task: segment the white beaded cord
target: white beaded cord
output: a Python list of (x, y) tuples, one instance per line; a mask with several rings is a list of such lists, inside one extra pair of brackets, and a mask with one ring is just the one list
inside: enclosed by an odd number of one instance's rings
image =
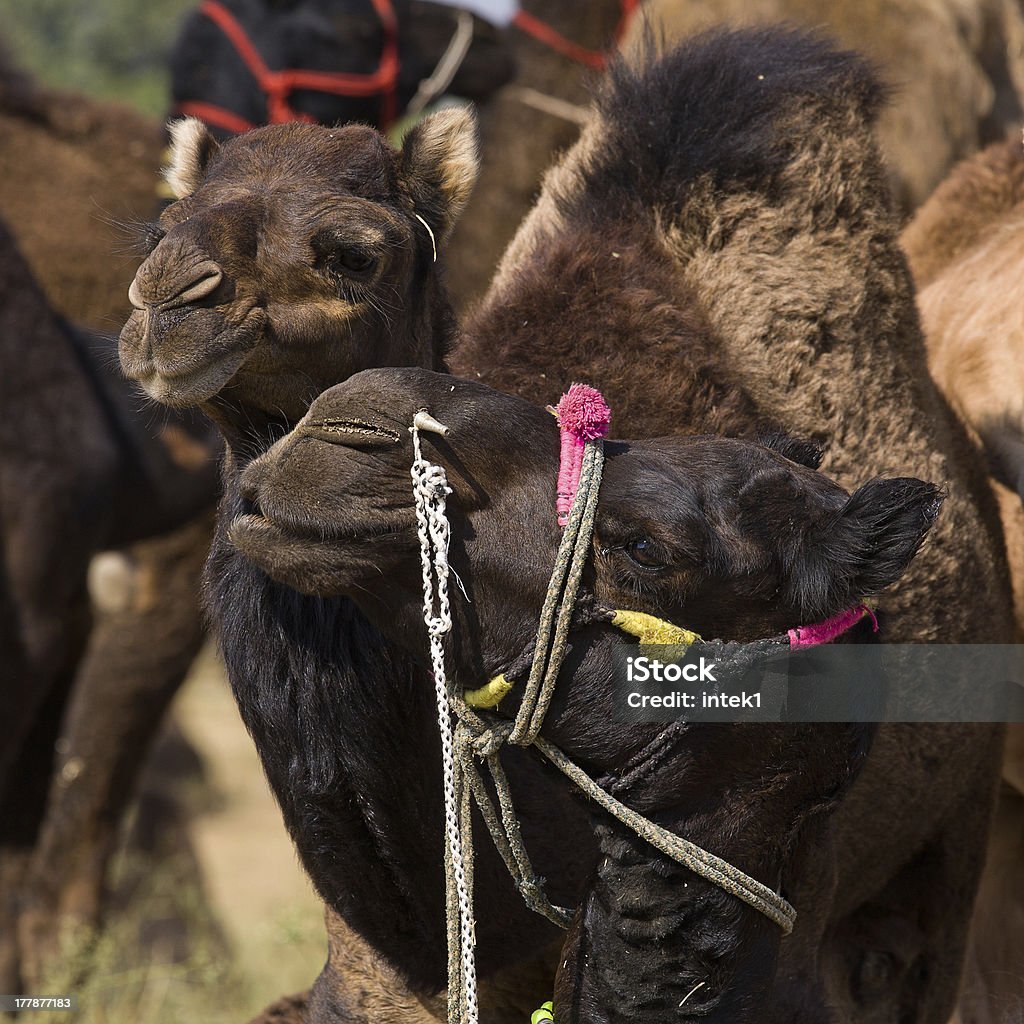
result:
[[(442, 639), (452, 627), (448, 590), (448, 552), (450, 529), (446, 514), (446, 497), (450, 493), (444, 468), (422, 458), (418, 426), (409, 428), (413, 438), (414, 460), (411, 469), (419, 538), (424, 596), (423, 615), (429, 638), (442, 749), (445, 819), (449, 862), (457, 897), (459, 958), (461, 969), (461, 993), (448, 992), (448, 1024), (479, 1024), (475, 961), (475, 927), (471, 896), (467, 882), (459, 815), (453, 736)], [(453, 963), (453, 950), (449, 948), (449, 990)], [(449, 947), (455, 936), (449, 920)], [(460, 1002), (466, 1019), (459, 1020)]]

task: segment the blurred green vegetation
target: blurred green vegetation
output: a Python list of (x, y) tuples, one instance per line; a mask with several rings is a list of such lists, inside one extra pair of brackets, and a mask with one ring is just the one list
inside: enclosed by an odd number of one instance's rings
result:
[(52, 87), (84, 93), (95, 97), (122, 100), (153, 116), (162, 117), (167, 110), (169, 91), (169, 54), (184, 15), (196, 6), (199, 0), (0, 0), (0, 35), (18, 65)]

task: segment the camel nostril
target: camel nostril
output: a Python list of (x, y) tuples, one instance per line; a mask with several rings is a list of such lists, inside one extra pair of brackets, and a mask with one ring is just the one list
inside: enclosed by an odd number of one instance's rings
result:
[(158, 308), (163, 310), (176, 308), (198, 302), (215, 292), (223, 280), (223, 273), (217, 264), (209, 260), (204, 260), (187, 268), (185, 273), (170, 275), (153, 273), (145, 263), (129, 286), (128, 297), (133, 307), (140, 310)]
[(219, 267), (212, 263), (206, 263), (202, 269), (204, 275), (197, 278), (170, 300), (165, 301), (164, 305), (182, 305), (196, 302), (215, 291), (223, 279), (223, 275)]

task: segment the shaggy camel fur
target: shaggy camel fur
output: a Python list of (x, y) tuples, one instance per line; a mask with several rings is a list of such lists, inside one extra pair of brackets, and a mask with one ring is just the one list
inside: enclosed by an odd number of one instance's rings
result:
[[(957, 166), (908, 225), (902, 237), (919, 290), (918, 302), (926, 334), (930, 366), (936, 380), (987, 453), (1002, 517), (1014, 587), (1018, 629), (1024, 621), (1024, 509), (1021, 504), (1020, 456), (1021, 432), (1019, 347), (1024, 336), (1015, 299), (1019, 292), (1017, 276), (1024, 259), (1024, 151), (1017, 131), (1009, 138)], [(1024, 999), (1019, 970), (1019, 949), (1024, 930), (1024, 894), (1020, 882), (1024, 845), (1024, 727), (1011, 724), (1003, 767), (1004, 787), (975, 917), (974, 939), (965, 998), (965, 1020), (993, 1020)]]
[[(673, 42), (715, 25), (760, 25), (784, 22), (819, 30), (875, 61), (896, 94), (879, 118), (878, 137), (898, 204), (906, 213), (921, 205), (956, 162), (1001, 137), (1024, 116), (1024, 15), (1017, 0), (820, 0), (648, 0), (644, 10), (656, 33)], [(627, 50), (641, 41), (642, 29), (638, 22), (624, 45)]]
[[(329, 125), (359, 121), (385, 129), (382, 94), (347, 95), (312, 89), (297, 89), (283, 98), (291, 110), (272, 116), (267, 95), (223, 29), (198, 9), (185, 20), (171, 57), (173, 113), (192, 112), (207, 122), (212, 134), (224, 140), (242, 126), (222, 127), (239, 119), (250, 127), (299, 118)], [(265, 65), (270, 69), (361, 76), (373, 75), (384, 59), (386, 31), (376, 6), (368, 0), (302, 0), (284, 5), (268, 0), (221, 0), (223, 6), (240, 24)], [(453, 7), (417, 0), (396, 0), (393, 5), (397, 32), (397, 86), (391, 118), (399, 117), (416, 95), (421, 82), (433, 74), (457, 31), (459, 12)], [(483, 101), (512, 77), (515, 69), (509, 47), (501, 31), (472, 14), (472, 40), (446, 91), (476, 102)]]
[[(91, 924), (117, 819), (103, 821), (80, 796), (50, 797), (66, 843), (38, 859), (33, 850), (43, 829), (49, 786), (67, 790), (74, 773), (82, 776), (74, 791), (108, 801), (102, 810), (108, 815), (126, 805), (141, 755), (111, 740), (119, 722), (97, 714), (92, 700), (106, 688), (114, 691), (100, 707), (110, 713), (132, 677), (122, 674), (125, 659), (104, 658), (103, 633), (89, 635), (90, 613), (86, 582), (89, 560), (96, 552), (178, 528), (211, 504), (217, 488), (214, 440), (205, 426), (175, 415), (154, 433), (149, 414), (139, 415), (135, 395), (112, 371), (109, 345), (70, 330), (53, 312), (5, 228), (0, 226), (0, 361), (6, 429), (0, 440), (0, 526), (2, 591), (14, 610), (0, 625), (4, 665), (10, 667), (0, 697), (8, 740), (0, 757), (0, 851), (3, 905), (0, 958), (7, 983), (39, 977), (41, 948), (57, 945), (56, 925), (51, 917), (37, 941), (15, 942), (28, 906), (41, 913), (44, 895), (86, 902), (88, 910), (79, 916)], [(107, 654), (130, 647), (143, 662), (136, 673), (150, 688), (164, 683), (166, 666), (153, 655), (190, 658), (200, 638), (169, 637), (166, 651), (158, 641), (169, 626), (158, 613), (159, 630), (147, 637), (122, 632), (131, 623), (122, 615)], [(173, 557), (163, 554), (163, 579), (154, 581), (162, 597), (195, 602), (196, 566), (187, 567), (177, 547)], [(53, 775), (54, 747), (71, 692), (78, 708), (69, 728), (63, 772)], [(132, 763), (111, 794), (105, 787), (108, 762), (113, 772), (127, 760)], [(183, 593), (166, 594), (166, 585), (178, 582)], [(105, 829), (105, 843), (94, 842), (94, 829)], [(180, 451), (190, 451), (194, 461), (182, 466)], [(203, 553), (202, 541), (190, 536), (188, 544)], [(89, 726), (78, 730), (74, 722), (84, 714)], [(195, 612), (186, 618), (200, 631)], [(89, 757), (78, 741), (94, 747)], [(178, 680), (188, 666), (173, 669)]]
[[(138, 308), (121, 334), (121, 365), (155, 398), (169, 405), (199, 404), (220, 425), (228, 446), (219, 534), (209, 565), (210, 599), (233, 688), (305, 867), (326, 903), (381, 953), (415, 991), (435, 993), (445, 977), (438, 866), (420, 855), (432, 837), (441, 796), (439, 777), (418, 774), (413, 785), (379, 786), (400, 764), (425, 764), (438, 752), (421, 667), (389, 648), (351, 602), (303, 599), (257, 572), (229, 547), (223, 534), (238, 508), (237, 478), (245, 465), (299, 420), (317, 393), (370, 363), (422, 363), (438, 368), (455, 329), (433, 258), (434, 245), (442, 246), (476, 176), (475, 130), (471, 114), (458, 109), (435, 114), (409, 133), (399, 154), (367, 127), (331, 130), (305, 124), (270, 127), (218, 146), (198, 121), (178, 126), (169, 179), (183, 198), (163, 212), (155, 248), (137, 274), (130, 293)], [(538, 861), (560, 898), (571, 903), (586, 870), (589, 834), (584, 813), (525, 757), (513, 769), (528, 796), (524, 827), (540, 845)], [(492, 851), (482, 858), (477, 884), (493, 902), (495, 913), (479, 923), (483, 974), (531, 957), (558, 932), (523, 908)], [(336, 731), (341, 701), (355, 714), (367, 692), (401, 711), (395, 732), (358, 727)], [(360, 978), (349, 991), (332, 991), (318, 1005), (358, 1004), (363, 998)], [(565, 834), (552, 834), (545, 824), (552, 807), (565, 821)], [(323, 623), (320, 645), (304, 644), (310, 620)], [(519, 1020), (521, 1005), (509, 1005), (500, 1020)], [(398, 898), (399, 913), (380, 911)], [(294, 698), (281, 701), (282, 682)]]
[[(980, 472), (971, 464), (966, 437), (928, 378), (908, 274), (895, 242), (895, 220), (868, 125), (879, 92), (859, 64), (798, 40), (754, 35), (708, 40), (615, 94), (610, 121), (595, 121), (580, 145), (548, 179), (544, 196), (512, 249), (459, 361), (476, 374), (505, 362), (510, 386), (545, 394), (604, 365), (609, 394), (635, 433), (720, 427), (745, 434), (762, 417), (827, 440), (832, 471), (848, 477), (897, 470), (948, 481), (951, 495), (937, 537), (889, 601), (894, 637), (1002, 640), (1011, 635), (1001, 543)], [(341, 379), (369, 358), (396, 359), (396, 338), (408, 337), (406, 360), (438, 365), (426, 308), (439, 294), (429, 274), (430, 244), (411, 216), (415, 208), (438, 227), (427, 189), (402, 184), (411, 157), (395, 158), (368, 132), (317, 133), (309, 127), (273, 128), (220, 150), (195, 127), (181, 132), (176, 180), (185, 198), (165, 213), (165, 235), (135, 281), (139, 309), (122, 336), (122, 362), (158, 399), (205, 403), (233, 439), (233, 468), (266, 445), (333, 375)], [(836, 811), (840, 874), (851, 881), (786, 943), (773, 1008), (838, 1004), (890, 1020), (908, 1003), (922, 1021), (944, 1019), (955, 991), (967, 915), (977, 878), (1001, 733), (989, 728), (886, 727), (861, 779)], [(297, 648), (285, 674), (295, 696), (283, 707), (260, 652), (244, 650), (249, 637), (262, 644), (267, 616), (288, 634), (299, 628), (302, 604), (249, 575), (223, 550), (217, 559), (218, 605), (232, 616), (223, 635), (233, 645), (241, 701), (266, 762), (299, 762), (290, 776), (267, 765), (292, 827), (307, 828), (297, 812), (334, 763), (294, 719), (305, 706), (328, 708), (342, 684), (315, 690), (306, 658), (325, 654)], [(297, 838), (308, 865), (329, 843), (319, 827)], [(366, 827), (353, 807), (336, 837), (346, 851)], [(661, 379), (679, 382), (679, 398), (661, 406), (650, 399)], [(393, 321), (375, 350), (366, 340), (385, 314)], [(962, 579), (985, 581), (970, 602), (962, 603)], [(651, 339), (641, 367), (631, 355), (636, 337)], [(405, 305), (374, 308), (393, 287)], [(551, 350), (570, 325), (574, 348)], [(271, 143), (288, 140), (289, 160)], [(422, 155), (422, 133), (407, 144)], [(549, 371), (564, 364), (566, 380)]]
[[(552, 510), (559, 458), (558, 427), (542, 408), (477, 385), (421, 370), (372, 370), (357, 375), (318, 398), (295, 430), (245, 471), (242, 490), (256, 511), (237, 517), (229, 535), (239, 549), (275, 579), (313, 595), (350, 595), (392, 641), (415, 652), (423, 649), (421, 565), (409, 477), (413, 446), (404, 427), (425, 407), (449, 429), (445, 438), (425, 437), (425, 457), (444, 465), (450, 485), (451, 559), (467, 594), (453, 597), (453, 633), (447, 642), (452, 683), (470, 690), (500, 671), (524, 681), (523, 653), (532, 643), (560, 536)], [(697, 629), (703, 636), (750, 641), (831, 616), (894, 582), (907, 566), (942, 504), (936, 488), (914, 480), (874, 480), (851, 497), (824, 477), (767, 448), (714, 436), (606, 444), (606, 460), (593, 541), (592, 589), (600, 608), (636, 607)], [(543, 733), (629, 804), (763, 880), (788, 890), (793, 869), (829, 829), (817, 816), (834, 808), (863, 763), (873, 726), (685, 726), (617, 723), (611, 653), (622, 637), (609, 623), (579, 630)], [(761, 915), (663, 857), (597, 813), (604, 861), (570, 931), (556, 988), (555, 1015), (558, 1021), (668, 1020), (684, 1000), (690, 1013), (743, 1021), (770, 988), (780, 932)], [(653, 770), (650, 751), (670, 735), (674, 750)], [(776, 441), (780, 449), (807, 458), (808, 446)], [(514, 716), (515, 692), (501, 705)]]
[[(881, 117), (879, 132), (897, 199), (905, 213), (920, 205), (957, 160), (999, 137), (1022, 117), (1024, 86), (1024, 19), (1016, 0), (711, 0), (647, 0), (632, 21), (624, 46), (628, 52), (636, 47), (649, 24), (671, 44), (709, 26), (788, 22), (832, 34), (840, 43), (870, 55), (896, 89), (893, 100)], [(584, 101), (595, 74), (523, 36), (515, 39), (518, 73), (516, 85), (500, 94), (482, 113), (484, 167), (479, 187), (453, 238), (451, 258), (453, 295), (463, 309), (483, 295), (503, 250), (534, 201), (543, 169), (576, 138), (577, 126), (570, 120), (523, 105), (522, 85), (577, 105)], [(549, 2), (523, 5), (560, 29), (563, 34), (598, 49), (611, 43), (621, 7), (610, 0), (587, 3), (585, 20), (577, 3)]]

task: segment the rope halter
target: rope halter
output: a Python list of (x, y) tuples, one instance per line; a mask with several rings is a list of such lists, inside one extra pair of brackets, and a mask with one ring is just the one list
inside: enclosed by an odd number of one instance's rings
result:
[[(573, 912), (549, 902), (527, 856), (499, 753), (505, 743), (532, 746), (602, 808), (667, 857), (751, 906), (790, 934), (797, 911), (775, 891), (719, 857), (647, 819), (613, 797), (561, 751), (539, 735), (567, 649), (569, 629), (578, 616), (577, 601), (583, 568), (591, 546), (604, 458), (603, 439), (610, 416), (607, 406), (594, 390), (575, 384), (556, 410), (562, 431), (562, 464), (559, 479), (559, 516), (567, 505), (567, 520), (542, 609), (528, 682), (514, 723), (475, 709), (448, 685), (442, 639), (450, 630), (447, 499), (450, 492), (443, 468), (423, 459), (419, 432), (426, 430), (446, 436), (449, 430), (423, 410), (416, 414), (412, 428), (414, 455), (412, 476), (420, 545), (424, 598), (423, 613), (429, 639), (442, 747), (446, 835), (445, 859), (448, 954), (448, 1024), (479, 1024), (474, 954), (475, 930), (472, 902), (473, 841), (471, 832), (470, 797), (475, 801), (492, 838), (527, 906), (562, 927), (567, 927)], [(696, 634), (639, 612), (617, 612), (611, 622), (638, 636), (687, 643), (701, 639)], [(845, 614), (844, 629), (870, 612), (864, 605)], [(497, 798), (495, 807), (477, 762), (487, 765)], [(487, 686), (506, 694), (513, 684), (499, 676)], [(840, 627), (836, 617), (824, 632)]]
[[(270, 68), (240, 21), (221, 0), (204, 0), (197, 12), (216, 25), (230, 43), (265, 97), (268, 125), (294, 122), (315, 123), (312, 117), (295, 109), (291, 99), (293, 93), (302, 90), (352, 97), (380, 97), (379, 127), (386, 132), (399, 117), (398, 96), (401, 65), (398, 23), (392, 0), (371, 0), (384, 33), (378, 65), (371, 73), (347, 73), (286, 68), (277, 70)], [(473, 15), (460, 9), (455, 15), (455, 31), (431, 73), (420, 81), (415, 94), (405, 109), (407, 115), (416, 116), (447, 90), (458, 73), (472, 45), (474, 33)], [(209, 125), (239, 135), (258, 126), (230, 109), (200, 100), (186, 100), (176, 105), (177, 114), (197, 117)]]

